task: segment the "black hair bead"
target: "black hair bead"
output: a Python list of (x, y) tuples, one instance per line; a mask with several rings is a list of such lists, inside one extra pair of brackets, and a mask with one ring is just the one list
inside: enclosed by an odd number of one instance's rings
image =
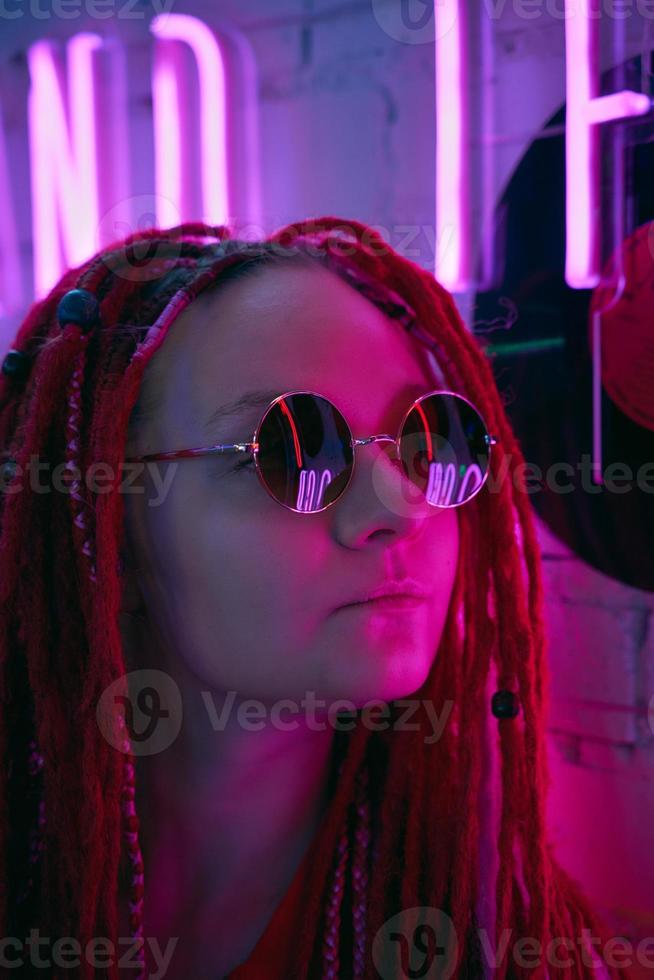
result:
[(15, 476), (17, 468), (17, 461), (10, 457), (5, 460), (0, 466), (0, 485), (4, 490), (4, 487), (8, 486), (11, 481)]
[(17, 381), (24, 381), (27, 377), (30, 371), (31, 359), (27, 353), (12, 348), (6, 355), (3, 361), (2, 368), (3, 374)]
[(513, 718), (517, 716), (520, 710), (519, 700), (517, 696), (514, 692), (507, 690), (499, 690), (494, 693), (491, 702), (491, 708), (493, 715), (499, 719), (509, 718)]
[(57, 319), (62, 330), (70, 323), (76, 323), (84, 332), (88, 332), (100, 324), (100, 309), (98, 301), (94, 294), (84, 289), (71, 289), (63, 296), (57, 307)]

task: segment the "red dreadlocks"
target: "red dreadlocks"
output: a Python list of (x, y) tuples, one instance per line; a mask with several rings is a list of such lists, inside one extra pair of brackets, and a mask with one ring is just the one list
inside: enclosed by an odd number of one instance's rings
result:
[[(233, 241), (226, 228), (194, 224), (134, 234), (64, 275), (46, 298), (32, 306), (14, 341), (10, 365), (0, 381), (0, 434), (5, 462), (1, 521), (1, 695), (0, 750), (7, 763), (0, 779), (2, 860), (0, 918), (4, 935), (24, 936), (36, 925), (52, 936), (74, 935), (83, 945), (95, 935), (116, 936), (121, 867), (130, 871), (130, 929), (139, 937), (147, 889), (134, 806), (133, 758), (119, 716), (114, 720), (120, 752), (101, 733), (96, 714), (101, 693), (126, 672), (117, 620), (120, 596), (119, 557), (123, 510), (118, 490), (93, 498), (75, 475), (101, 459), (118, 473), (143, 370), (182, 310), (223, 275), (309, 244), (336, 268), (345, 256), (361, 277), (399, 294), (438, 349), (447, 383), (474, 401), (499, 441), (490, 464), (500, 490), (480, 493), (461, 513), (461, 553), (441, 649), (420, 695), (454, 705), (450, 721), (437, 743), (426, 742), (424, 716), (417, 730), (373, 732), (358, 724), (345, 741), (327, 846), (311, 867), (312, 890), (295, 954), (295, 976), (378, 976), (370, 950), (381, 924), (402, 909), (433, 907), (448, 913), (460, 938), (453, 977), (483, 976), (473, 933), (485, 880), (482, 847), (487, 743), (497, 743), (500, 816), (490, 839), (499, 870), (490, 902), (497, 943), (507, 928), (546, 944), (552, 937), (569, 937), (570, 966), (548, 966), (550, 977), (581, 978), (596, 976), (580, 945), (583, 930), (605, 937), (580, 888), (557, 863), (545, 832), (545, 797), (548, 783), (544, 736), (547, 689), (540, 561), (530, 505), (516, 470), (524, 460), (505, 415), (492, 373), (476, 338), (464, 327), (451, 296), (422, 268), (402, 257), (367, 226), (329, 217), (285, 227), (263, 243)], [(36, 457), (69, 470), (69, 494), (36, 493), (15, 478)], [(75, 287), (86, 290), (98, 299), (99, 328), (56, 318), (60, 300)], [(497, 969), (497, 977), (546, 976), (545, 972), (519, 967), (507, 955)], [(489, 694), (496, 686), (520, 713), (492, 711)], [(351, 914), (345, 915), (344, 895), (349, 888)], [(627, 970), (609, 969), (610, 977), (627, 977)], [(78, 975), (91, 976), (91, 967), (84, 963)]]

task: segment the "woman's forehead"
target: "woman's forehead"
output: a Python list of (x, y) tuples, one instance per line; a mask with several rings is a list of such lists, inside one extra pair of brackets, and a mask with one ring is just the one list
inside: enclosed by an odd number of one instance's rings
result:
[(237, 376), (244, 381), (254, 375), (293, 371), (365, 375), (373, 371), (399, 376), (432, 373), (424, 348), (400, 325), (334, 273), (316, 264), (289, 263), (261, 269), (216, 291), (197, 315), (205, 321), (201, 335), (207, 342), (207, 349), (197, 348), (197, 361), (208, 368), (208, 361), (226, 383)]
[[(182, 412), (194, 428), (219, 413), (219, 406), (242, 398), (252, 391), (273, 391), (278, 395), (290, 390), (311, 390), (329, 397), (338, 407), (363, 421), (394, 416), (394, 407), (439, 385), (431, 353), (394, 321), (333, 272), (312, 263), (266, 266), (200, 297), (180, 316), (154, 359), (161, 358), (150, 382), (159, 389), (156, 400), (166, 402), (165, 415), (171, 418)], [(242, 422), (246, 428), (262, 414), (259, 406), (253, 406)]]

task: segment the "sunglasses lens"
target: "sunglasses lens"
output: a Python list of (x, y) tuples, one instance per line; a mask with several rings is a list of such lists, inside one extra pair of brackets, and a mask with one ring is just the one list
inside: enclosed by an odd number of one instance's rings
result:
[(272, 495), (283, 504), (297, 511), (312, 512), (322, 510), (340, 495), (348, 484), (352, 472), (353, 456), (350, 432), (344, 418), (328, 400), (308, 393), (298, 393), (279, 400), (266, 412), (259, 429), (257, 461), (261, 478)]
[(426, 396), (415, 404), (406, 418), (400, 439), (402, 463), (405, 473), (425, 495), (428, 503), (442, 507), (458, 506), (476, 494), (486, 479), (489, 462), (489, 443), (487, 429), (480, 415), (467, 400), (457, 395), (447, 393)]

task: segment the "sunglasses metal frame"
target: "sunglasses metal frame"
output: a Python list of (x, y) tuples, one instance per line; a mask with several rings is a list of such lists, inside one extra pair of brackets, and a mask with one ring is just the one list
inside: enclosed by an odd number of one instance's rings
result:
[[(260, 419), (255, 428), (252, 441), (239, 443), (217, 445), (141, 455), (127, 458), (125, 462), (143, 462), (157, 460), (174, 460), (206, 455), (221, 454), (233, 452), (247, 452), (252, 454), (259, 480), (270, 497), (286, 509), (301, 514), (314, 514), (323, 512), (335, 503), (347, 489), (354, 473), (356, 459), (354, 451), (355, 447), (383, 441), (395, 444), (396, 460), (401, 462), (400, 441), (403, 429), (407, 419), (415, 407), (425, 399), (438, 395), (451, 395), (467, 403), (481, 419), (486, 430), (485, 440), (488, 446), (490, 464), (491, 447), (497, 443), (497, 439), (488, 433), (488, 428), (480, 412), (471, 401), (459, 393), (442, 389), (434, 389), (419, 397), (413, 401), (403, 416), (396, 437), (386, 433), (360, 438), (353, 437), (351, 428), (344, 415), (331, 399), (317, 392), (303, 389), (287, 391), (273, 399), (264, 410)], [(261, 473), (257, 457), (259, 447), (257, 436), (267, 415), (276, 404), (286, 398), (302, 394), (310, 394), (328, 402), (344, 419), (351, 437), (350, 442), (353, 453), (352, 465), (348, 481), (339, 494), (324, 507), (316, 510), (300, 510), (285, 503), (273, 494), (267, 485)], [(486, 481), (488, 473), (488, 467), (482, 480), (473, 494), (460, 503), (443, 505), (431, 505), (446, 509), (461, 506), (476, 496)]]

